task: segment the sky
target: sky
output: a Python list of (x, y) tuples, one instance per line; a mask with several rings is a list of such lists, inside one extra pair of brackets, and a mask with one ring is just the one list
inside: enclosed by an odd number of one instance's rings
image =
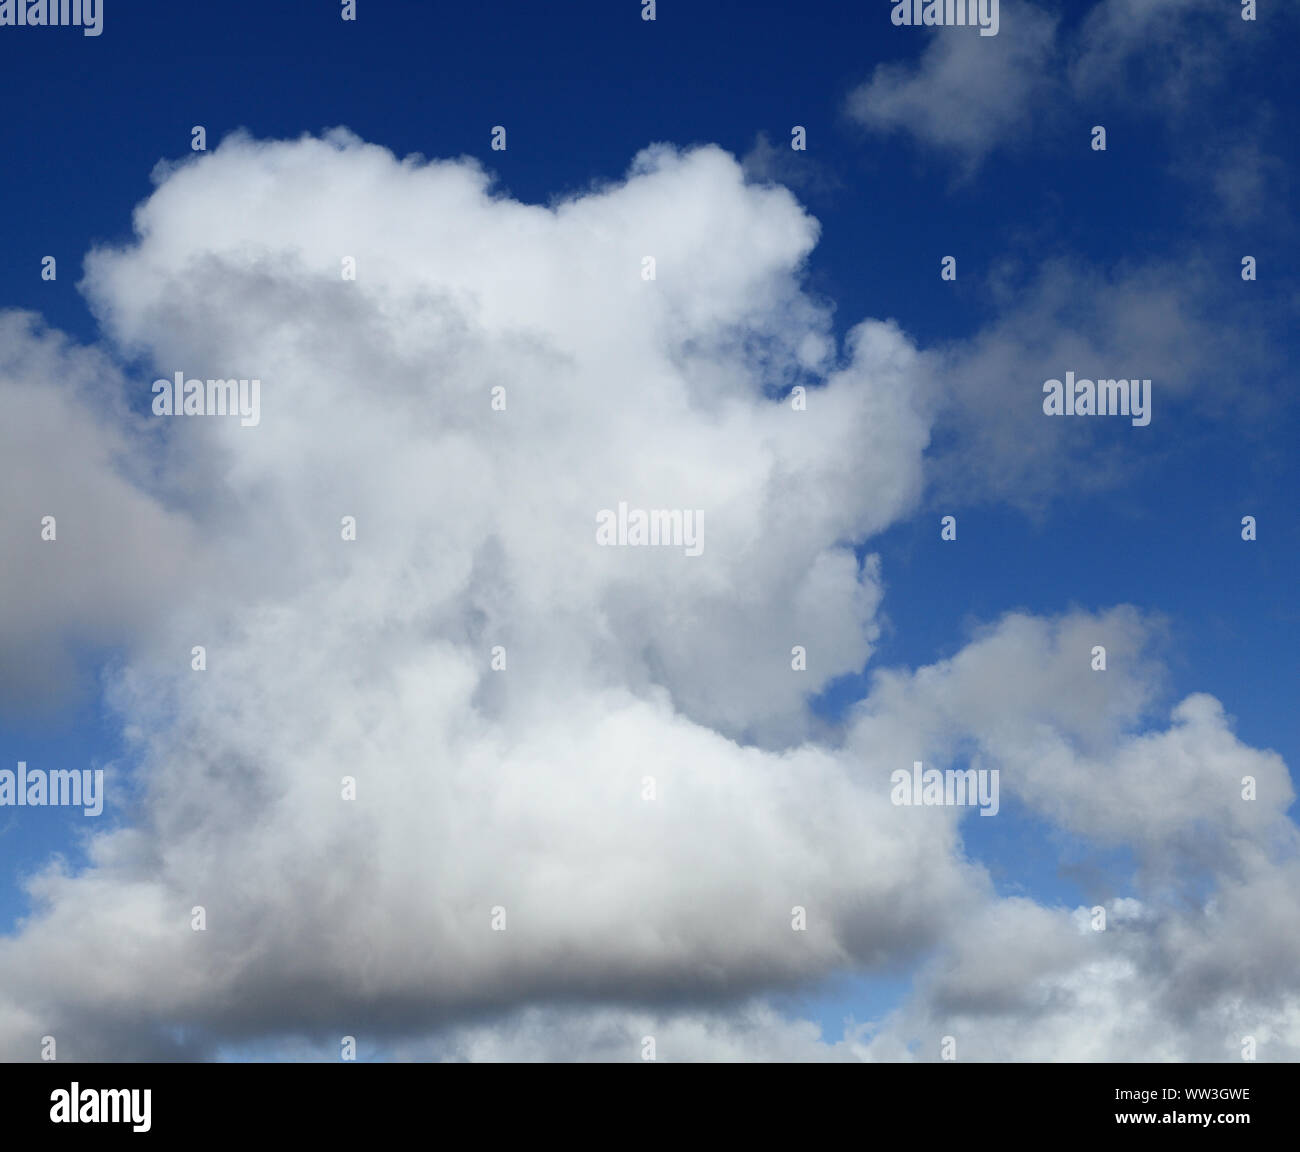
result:
[[(0, 26), (0, 493), (0, 1059), (37, 1060), (52, 1036), (60, 1059), (375, 1060), (1291, 1061), (1300, 1058), (1300, 864), (1297, 833), (1297, 277), (1295, 7), (1216, 0), (1000, 1), (997, 29), (896, 26), (891, 3), (655, 3), (442, 6), (386, 1), (209, 7), (103, 1), (101, 29)], [(1045, 413), (1045, 383), (1149, 379), (1150, 419)], [(154, 382), (184, 378), (258, 380), (257, 416), (160, 414)], [(103, 771), (104, 809), (4, 804), (4, 771)], [(915, 765), (998, 781), (998, 805), (897, 803), (896, 775)], [(641, 547), (598, 531), (621, 505), (693, 515), (700, 541)]]

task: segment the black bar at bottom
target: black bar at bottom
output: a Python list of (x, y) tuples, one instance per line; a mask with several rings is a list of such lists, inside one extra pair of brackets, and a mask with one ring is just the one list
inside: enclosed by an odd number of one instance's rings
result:
[(591, 1139), (613, 1146), (659, 1133), (672, 1137), (724, 1137), (729, 1144), (751, 1131), (768, 1142), (785, 1131), (801, 1140), (848, 1126), (865, 1141), (912, 1132), (926, 1136), (1054, 1135), (1089, 1136), (1205, 1133), (1222, 1139), (1229, 1128), (1248, 1138), (1295, 1130), (1290, 1107), (1296, 1096), (1296, 1066), (1271, 1064), (994, 1065), (990, 1064), (647, 1066), (631, 1069), (611, 1065), (291, 1064), (59, 1064), (9, 1064), (0, 1069), (0, 1107), (6, 1147), (24, 1148), (24, 1140), (102, 1139), (106, 1135), (149, 1141), (284, 1134), (332, 1141), (423, 1132), (456, 1140), (464, 1129), (497, 1139), (518, 1135)]

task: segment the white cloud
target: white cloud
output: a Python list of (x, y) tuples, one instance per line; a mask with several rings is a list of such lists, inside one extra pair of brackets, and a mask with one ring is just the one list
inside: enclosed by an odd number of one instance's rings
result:
[[(1026, 0), (1002, 0), (999, 35), (985, 38), (966, 26), (901, 30), (926, 40), (918, 61), (878, 64), (869, 79), (849, 93), (847, 113), (871, 132), (905, 132), (922, 144), (952, 157), (967, 177), (997, 148), (1027, 144), (1060, 122), (1063, 108), (1091, 116), (1088, 126), (1122, 102), (1125, 109), (1153, 110), (1177, 122), (1195, 102), (1221, 89), (1239, 49), (1249, 46), (1252, 26), (1214, 0), (1101, 0), (1076, 24)], [(1190, 125), (1193, 138), (1204, 134), (1204, 122), (1197, 118)]]
[(5, 596), (0, 597), (0, 697), (11, 707), (40, 710), (59, 700), (76, 676), (75, 648), (117, 645), (147, 630), (158, 600), (153, 582), (166, 587), (184, 587), (191, 573), (190, 553), (195, 540), (184, 519), (159, 504), (147, 491), (150, 478), (140, 462), (158, 438), (126, 409), (121, 378), (109, 359), (94, 351), (73, 348), (28, 313), (0, 313), (0, 381), (7, 416), (0, 423), (0, 537), (4, 539)]
[[(1081, 378), (1151, 379), (1152, 421), (1160, 425), (1189, 412), (1204, 423), (1228, 423), (1248, 437), (1264, 418), (1260, 405), (1269, 403), (1249, 382), (1274, 369), (1279, 353), (1272, 336), (1275, 324), (1255, 306), (1244, 307), (1220, 294), (1221, 272), (1199, 257), (1101, 268), (1068, 259), (1048, 258), (1031, 269), (996, 268), (985, 283), (997, 312), (977, 333), (932, 351), (936, 447), (928, 461), (928, 483), (940, 503), (992, 497), (1037, 512), (1063, 493), (1083, 494), (1112, 489), (1131, 479), (1141, 465), (1125, 436), (1111, 436), (1121, 421), (1055, 420), (1043, 414), (1043, 383), (1071, 371)], [(1124, 431), (1145, 437), (1151, 429), (1134, 429), (1124, 420)]]
[(1070, 80), (1080, 96), (1087, 99), (1140, 84), (1148, 102), (1158, 102), (1173, 110), (1182, 106), (1199, 90), (1204, 91), (1219, 78), (1223, 57), (1220, 45), (1235, 30), (1229, 20), (1242, 25), (1239, 11), (1228, 11), (1215, 0), (1103, 0), (1090, 10), (1071, 41)]
[[(808, 744), (807, 697), (869, 656), (880, 589), (876, 562), (859, 565), (849, 544), (880, 530), (916, 500), (927, 428), (908, 383), (915, 354), (895, 327), (862, 325), (804, 413), (766, 394), (784, 373), (807, 374), (807, 350), (829, 327), (797, 282), (817, 228), (785, 190), (747, 185), (737, 162), (715, 149), (645, 152), (624, 184), (544, 210), (494, 196), (473, 163), (400, 164), (381, 149), (341, 135), (273, 146), (235, 138), (201, 163), (175, 169), (137, 216), (138, 243), (88, 260), (86, 290), (109, 332), (164, 376), (257, 376), (263, 384), (259, 427), (213, 418), (173, 418), (155, 498), (186, 511), (202, 555), (201, 574), (158, 602), (151, 643), (133, 654), (111, 689), (139, 758), (142, 801), (129, 829), (95, 840), (89, 874), (36, 880), (42, 913), (2, 955), (8, 972), (42, 956), (40, 989), (16, 976), (26, 995), (93, 1016), (105, 996), (216, 1023), (265, 1011), (287, 1028), (311, 1019), (320, 988), (360, 1006), (420, 1002), (415, 1020), (581, 989), (608, 994), (729, 996), (829, 970), (852, 953), (893, 955), (925, 943), (970, 881), (959, 861), (930, 868), (921, 893), (910, 879), (925, 842), (899, 827), (883, 793), (853, 789), (836, 759)], [(618, 504), (705, 510), (705, 552), (597, 547), (595, 513)], [(808, 934), (790, 931), (792, 905), (820, 902)], [(87, 948), (102, 972), (88, 989), (75, 959)], [(191, 905), (208, 909), (207, 934), (189, 931)], [(793, 644), (812, 653), (808, 672), (791, 671)], [(357, 517), (357, 541), (340, 541), (340, 516)], [(207, 646), (208, 671), (189, 669), (193, 644)], [(493, 906), (508, 909), (508, 932), (489, 931)], [(492, 645), (508, 648), (508, 671), (490, 670)], [(342, 257), (358, 258), (358, 282), (340, 279)], [(657, 280), (641, 280), (641, 256), (656, 256)], [(345, 775), (358, 779), (357, 801), (339, 799)], [(491, 410), (494, 384), (507, 388), (507, 411)], [(660, 799), (642, 800), (644, 775), (656, 777)], [(730, 734), (773, 746), (737, 747)]]
[[(1286, 771), (1276, 757), (1241, 746), (1208, 696), (1182, 702), (1168, 731), (1149, 732), (1159, 684), (1151, 624), (1130, 610), (1045, 621), (1011, 615), (941, 665), (882, 673), (841, 731), (825, 732), (809, 718), (806, 698), (870, 657), (884, 577), (879, 559), (858, 563), (853, 549), (914, 509), (921, 488), (932, 366), (893, 324), (859, 324), (837, 363), (807, 355), (830, 329), (798, 278), (818, 229), (784, 189), (746, 185), (740, 165), (717, 149), (645, 152), (624, 182), (545, 210), (497, 196), (472, 162), (404, 163), (343, 133), (275, 145), (238, 138), (167, 177), (137, 216), (138, 241), (89, 259), (86, 290), (110, 334), (165, 375), (260, 377), (262, 424), (178, 417), (159, 432), (119, 409), (90, 425), (83, 396), (60, 419), (99, 434), (49, 440), (46, 476), (57, 476), (66, 450), (96, 461), (127, 440), (157, 467), (101, 465), (86, 487), (119, 485), (151, 524), (147, 555), (186, 580), (150, 584), (152, 610), (110, 687), (137, 768), (138, 800), (89, 845), (90, 867), (31, 877), (34, 915), (0, 946), (0, 1055), (29, 1059), (52, 1033), (62, 1059), (193, 1054), (299, 1036), (328, 1050), (343, 1033), (468, 1058), (619, 1054), (654, 1025), (666, 1058), (931, 1058), (933, 1027), (965, 1014), (977, 1050), (1102, 1053), (1142, 1052), (1113, 1007), (1190, 940), (1194, 971), (1145, 1008), (1152, 1021), (1178, 1019), (1176, 991), (1208, 990), (1206, 1025), (1182, 1025), (1169, 1046), (1201, 1053), (1209, 1030), (1297, 992), (1282, 958), (1300, 930), (1291, 903), (1269, 926), (1267, 958), (1243, 987), (1210, 923), (1238, 923), (1284, 886)], [(1154, 895), (1142, 935), (1112, 951), (1079, 935), (1069, 911), (998, 899), (986, 874), (966, 859), (954, 810), (894, 808), (888, 776), (917, 758), (942, 765), (972, 753), (1003, 771), (1003, 792), (1074, 834), (1148, 846), (1150, 867), (1220, 870), (1226, 881), (1215, 908), (1185, 912)], [(810, 1023), (783, 1019), (764, 998), (846, 968), (891, 972), (931, 955), (914, 999), (889, 1020), (825, 1046)], [(596, 546), (595, 511), (619, 502), (706, 510), (705, 553)], [(1259, 806), (1247, 815), (1217, 789), (1245, 765), (1261, 779)], [(805, 413), (773, 395), (794, 379), (816, 379)], [(1015, 990), (997, 972), (1009, 940), (1023, 945)], [(1093, 642), (1110, 646), (1114, 670), (1099, 680), (1086, 659)], [(208, 647), (208, 671), (190, 670), (191, 645)], [(808, 672), (790, 670), (792, 645), (807, 646)], [(340, 540), (340, 516), (357, 517), (357, 541)], [(358, 258), (358, 282), (339, 278), (343, 256)], [(207, 909), (207, 932), (189, 929), (194, 904)], [(808, 931), (791, 931), (793, 906), (807, 908)], [(657, 257), (657, 280), (640, 279), (642, 256)], [(488, 664), (494, 644), (509, 652), (504, 673)], [(495, 384), (507, 388), (507, 411), (489, 406)], [(340, 799), (342, 777), (356, 777), (357, 799)], [(493, 907), (506, 908), (507, 931), (491, 931)], [(148, 378), (123, 387), (143, 403)]]
[[(1048, 67), (1055, 53), (1056, 17), (1028, 4), (1003, 0), (999, 34), (988, 38), (969, 27), (933, 28), (917, 64), (891, 63), (877, 65), (870, 79), (849, 94), (848, 114), (869, 129), (878, 132), (906, 131), (925, 144), (956, 154), (969, 174), (996, 145), (1027, 131), (1052, 80)], [(908, 29), (918, 37), (926, 34), (920, 29)]]

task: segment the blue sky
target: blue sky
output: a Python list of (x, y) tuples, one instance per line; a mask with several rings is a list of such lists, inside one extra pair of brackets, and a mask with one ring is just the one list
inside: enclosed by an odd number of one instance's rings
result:
[[(359, 20), (345, 24), (326, 1), (275, 6), (243, 0), (212, 7), (106, 1), (104, 35), (87, 39), (70, 30), (0, 29), (0, 156), (0, 308), (30, 310), (80, 344), (103, 347), (132, 384), (129, 403), (143, 414), (157, 361), (138, 357), (101, 329), (80, 286), (83, 258), (94, 246), (131, 244), (132, 211), (152, 194), (155, 164), (188, 158), (191, 126), (204, 125), (211, 149), (237, 128), (257, 139), (288, 140), (342, 126), (399, 156), (476, 157), (508, 197), (542, 206), (624, 178), (633, 157), (649, 144), (718, 145), (744, 163), (751, 179), (786, 184), (821, 228), (800, 276), (805, 293), (826, 307), (837, 343), (864, 317), (890, 319), (945, 375), (918, 498), (882, 531), (852, 542), (857, 557), (881, 556), (880, 638), (868, 662), (815, 693), (814, 712), (836, 725), (884, 668), (910, 670), (955, 657), (982, 628), (1011, 611), (1044, 618), (1129, 604), (1162, 623), (1157, 650), (1165, 670), (1136, 733), (1165, 730), (1172, 706), (1193, 692), (1221, 700), (1241, 745), (1278, 752), (1294, 779), (1300, 751), (1294, 702), (1300, 630), (1295, 591), (1297, 536), (1296, 261), (1295, 17), (1265, 0), (1256, 24), (1240, 21), (1234, 4), (1172, 3), (1170, 19), (1133, 30), (1134, 44), (1095, 22), (1102, 3), (1037, 4), (1057, 22), (1025, 109), (998, 128), (996, 110), (963, 137), (927, 127), (946, 114), (923, 56), (936, 38), (973, 32), (892, 27), (887, 4), (661, 3), (651, 24), (633, 0), (544, 5), (439, 5), (361, 0)], [(1132, 854), (1062, 828), (1010, 797), (999, 819), (963, 818), (964, 852), (988, 869), (996, 894), (1066, 909), (1135, 894)], [(75, 674), (45, 700), (17, 694), (0, 709), (0, 764), (137, 768), (102, 685), (132, 659), (132, 644), (73, 638)], [(1000, 418), (999, 405), (1020, 403), (1037, 418), (1042, 381), (1065, 373), (1152, 377), (1153, 422), (1063, 430), (1059, 450), (1020, 456), (1016, 441), (1042, 425)], [(82, 868), (86, 821), (77, 813), (0, 811), (0, 929), (16, 935), (30, 906), (19, 882), (60, 854)], [(837, 1040), (844, 1016), (872, 1020), (904, 1003), (918, 959), (898, 971), (848, 972), (773, 993)], [(999, 40), (1014, 44), (1021, 10), (1004, 1)], [(225, 1055), (267, 1051), (249, 1034), (221, 1042)], [(989, 95), (977, 81), (951, 107), (977, 108)], [(875, 82), (871, 114), (854, 114), (854, 94)], [(939, 518), (957, 516), (958, 541), (940, 541)], [(1241, 281), (1241, 256), (1259, 258), (1259, 280)], [(879, 87), (911, 84), (901, 101), (887, 107)], [(58, 281), (40, 280), (41, 258), (58, 257)], [(807, 152), (789, 149), (791, 126), (807, 128)], [(489, 149), (494, 124), (508, 127), (507, 151)], [(1259, 540), (1241, 541), (1241, 516), (1257, 518)], [(1093, 124), (1107, 127), (1106, 152), (1088, 147)], [(956, 283), (938, 276), (945, 255), (958, 258)], [(1108, 0), (1120, 30), (1131, 5)], [(131, 807), (110, 816), (130, 826)]]

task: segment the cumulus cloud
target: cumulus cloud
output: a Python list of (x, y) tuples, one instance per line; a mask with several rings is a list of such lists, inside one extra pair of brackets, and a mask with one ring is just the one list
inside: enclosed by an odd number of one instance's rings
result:
[(1126, 422), (1052, 420), (1043, 417), (1043, 383), (1072, 371), (1080, 378), (1151, 379), (1152, 419), (1161, 423), (1187, 413), (1205, 426), (1229, 424), (1247, 437), (1285, 397), (1262, 392), (1253, 382), (1278, 370), (1280, 350), (1274, 337), (1285, 321), (1257, 305), (1223, 296), (1221, 271), (1200, 257), (1101, 268), (1067, 258), (1050, 258), (1027, 268), (1009, 264), (995, 269), (984, 281), (997, 312), (976, 333), (927, 351), (935, 403), (926, 481), (936, 498), (947, 503), (982, 498), (997, 499), (1037, 513), (1062, 492), (1096, 493), (1132, 480), (1137, 462), (1119, 431), (1147, 436)]
[[(403, 163), (342, 133), (285, 145), (233, 139), (204, 162), (170, 171), (136, 219), (138, 242), (88, 259), (85, 289), (107, 332), (161, 376), (261, 378), (262, 422), (174, 417), (148, 499), (183, 513), (201, 545), (202, 568), (111, 687), (139, 763), (139, 804), (122, 830), (96, 839), (88, 876), (42, 875), (31, 889), (44, 910), (13, 947), (15, 958), (75, 940), (97, 951), (113, 994), (235, 1026), (271, 1010), (285, 1028), (312, 1022), (325, 986), (337, 1018), (340, 997), (415, 1024), (483, 1005), (584, 991), (639, 996), (728, 995), (830, 969), (855, 949), (905, 951), (922, 943), (967, 882), (961, 865), (929, 870), (928, 892), (902, 898), (922, 843), (895, 830), (885, 796), (851, 789), (834, 759), (810, 745), (807, 697), (869, 657), (881, 588), (877, 562), (852, 550), (915, 502), (927, 429), (907, 380), (916, 353), (890, 325), (860, 326), (839, 361), (825, 364), (827, 319), (797, 282), (817, 228), (785, 189), (747, 185), (736, 161), (715, 149), (645, 152), (622, 184), (545, 210), (499, 197), (473, 163)], [(704, 550), (599, 548), (595, 514), (619, 505), (703, 511)], [(789, 932), (790, 906), (815, 889), (855, 926), (846, 940), (828, 917), (806, 936)], [(877, 841), (878, 873), (823, 878), (826, 852), (847, 857), (864, 834)], [(818, 401), (805, 413), (773, 394), (812, 372)], [(208, 933), (189, 932), (191, 905), (208, 909)], [(790, 669), (795, 643), (814, 654), (806, 674)], [(490, 909), (507, 908), (508, 932), (489, 931)], [(207, 646), (207, 672), (188, 666), (194, 644)], [(357, 541), (340, 540), (341, 517), (356, 517)], [(339, 799), (343, 776), (357, 778), (356, 802)], [(58, 1002), (75, 1005), (73, 965)], [(643, 776), (654, 776), (661, 797), (643, 800)], [(357, 282), (340, 277), (344, 257), (357, 260)], [(489, 665), (496, 644), (506, 648), (506, 671)], [(655, 280), (641, 278), (643, 256), (657, 260)]]
[(171, 586), (186, 583), (194, 540), (189, 524), (151, 498), (142, 464), (158, 431), (130, 414), (120, 374), (109, 358), (93, 350), (75, 348), (29, 313), (0, 313), (0, 382), (8, 416), (0, 425), (0, 484), (7, 497), (0, 505), (0, 533), (5, 541), (6, 596), (0, 599), (0, 698), (8, 707), (38, 711), (64, 700), (66, 690), (76, 679), (78, 650), (109, 648), (149, 629), (158, 597), (150, 582)]
[[(931, 147), (955, 154), (969, 174), (996, 145), (1026, 131), (1052, 81), (1047, 67), (1054, 55), (1058, 18), (1026, 3), (1006, 0), (1000, 5), (999, 35), (985, 38), (973, 27), (934, 28), (917, 64), (894, 62), (877, 65), (870, 79), (848, 96), (848, 115), (870, 130), (883, 133), (904, 131)], [(919, 37), (922, 29), (907, 29)]]
[[(954, 1019), (978, 1051), (1142, 1057), (1145, 1037), (1119, 1027), (1125, 998), (1155, 973), (1182, 972), (1144, 1011), (1167, 1024), (1199, 990), (1206, 1015), (1176, 1027), (1169, 1049), (1195, 1056), (1270, 1008), (1284, 1049), (1296, 975), (1281, 961), (1300, 933), (1294, 901), (1273, 909), (1268, 948), (1245, 985), (1232, 979), (1235, 945), (1218, 933), (1285, 891), (1294, 848), (1285, 765), (1238, 742), (1218, 701), (1200, 695), (1162, 708), (1155, 623), (1130, 610), (994, 621), (948, 662), (876, 672), (867, 697), (833, 730), (813, 718), (808, 700), (871, 658), (887, 573), (866, 544), (918, 505), (933, 417), (932, 362), (894, 324), (864, 321), (833, 351), (828, 314), (800, 284), (818, 227), (784, 188), (755, 184), (719, 149), (648, 149), (622, 181), (543, 209), (501, 196), (474, 162), (403, 160), (340, 132), (286, 143), (234, 137), (200, 161), (162, 171), (128, 245), (91, 254), (84, 288), (113, 346), (150, 366), (130, 378), (9, 318), (15, 395), (43, 376), (99, 376), (91, 390), (52, 389), (56, 424), (85, 432), (48, 440), (44, 478), (81, 453), (81, 494), (137, 521), (138, 548), (161, 573), (136, 621), (133, 580), (105, 581), (126, 648), (107, 690), (134, 772), (115, 781), (115, 824), (90, 840), (85, 870), (53, 866), (27, 879), (33, 914), (0, 944), (0, 1055), (32, 1059), (49, 1033), (65, 1059), (204, 1055), (293, 1038), (320, 1053), (349, 1033), (402, 1057), (638, 1058), (641, 1036), (657, 1035), (665, 1058), (930, 1059)], [(890, 772), (918, 760), (999, 768), (1005, 796), (1074, 836), (1143, 847), (1148, 873), (1222, 879), (1198, 904), (1146, 892), (1129, 935), (1081, 936), (1073, 911), (1002, 898), (966, 853), (956, 810), (894, 807)], [(895, 1014), (830, 1037), (773, 1009), (770, 997), (845, 970), (890, 972), (918, 970), (917, 995)], [(145, 418), (151, 377), (260, 378), (263, 418), (255, 429), (221, 417)], [(702, 510), (704, 551), (598, 546), (596, 512), (618, 505)], [(58, 552), (64, 597), (74, 601), (101, 577)], [(1021, 948), (1014, 989), (998, 973), (1011, 942)], [(1253, 808), (1232, 791), (1246, 771), (1260, 782)], [(1094, 643), (1113, 652), (1106, 678), (1088, 669)], [(83, 547), (78, 517), (52, 548)], [(19, 510), (27, 520), (51, 489), (38, 487)], [(40, 595), (36, 571), (19, 576), (22, 596)], [(806, 412), (784, 396), (795, 384), (809, 389)], [(207, 647), (207, 671), (190, 669), (191, 646)], [(207, 931), (191, 931), (192, 906), (206, 909)]]
[(1207, 88), (1219, 79), (1223, 68), (1223, 54), (1215, 46), (1235, 31), (1227, 16), (1240, 25), (1239, 13), (1227, 11), (1213, 0), (1103, 0), (1087, 13), (1072, 42), (1069, 68), (1072, 85), (1084, 97), (1098, 96), (1111, 87), (1140, 85), (1149, 98), (1175, 110), (1184, 105), (1197, 90)]
[[(1099, 0), (1079, 22), (1065, 21), (1053, 9), (1021, 0), (1002, 0), (998, 35), (986, 38), (969, 26), (902, 29), (926, 44), (916, 61), (882, 63), (848, 96), (846, 113), (869, 131), (884, 134), (902, 132), (928, 148), (952, 158), (967, 177), (997, 148), (1024, 146), (1059, 123), (1063, 108), (1097, 116), (1123, 100), (1124, 106), (1150, 109), (1177, 123), (1198, 100), (1225, 87), (1239, 58), (1238, 47), (1250, 45), (1253, 27), (1213, 0)], [(1189, 125), (1193, 137), (1205, 128), (1197, 118)]]

